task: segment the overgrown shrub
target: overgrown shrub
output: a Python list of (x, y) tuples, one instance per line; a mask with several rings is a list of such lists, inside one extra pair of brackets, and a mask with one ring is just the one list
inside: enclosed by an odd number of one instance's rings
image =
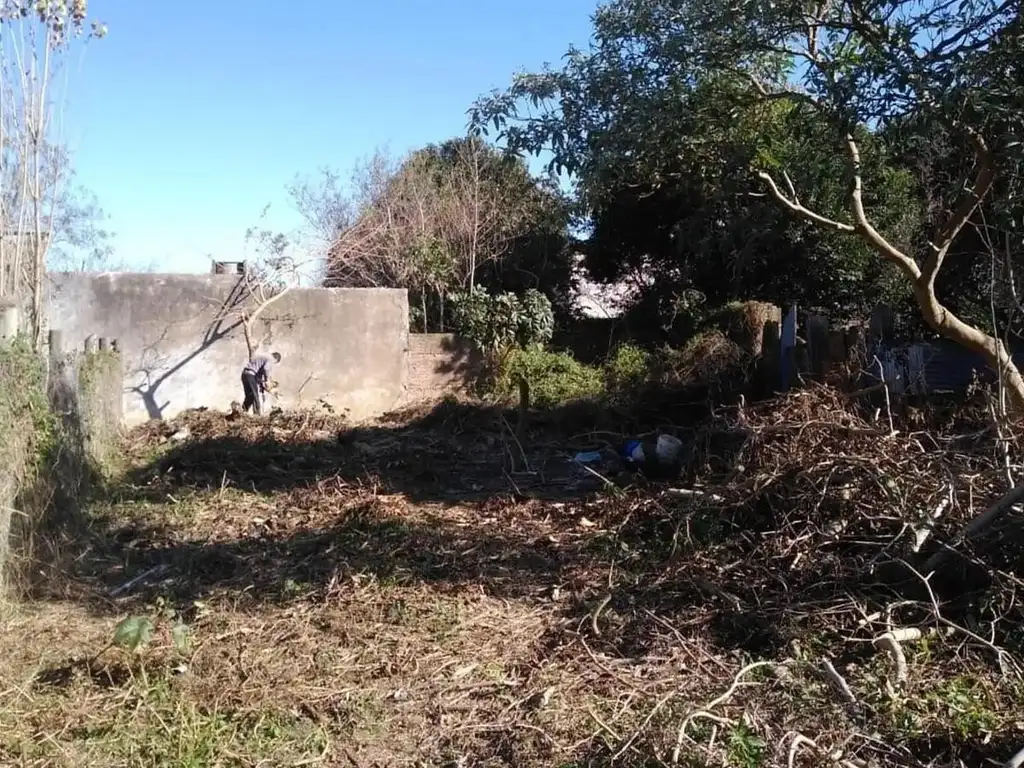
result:
[(750, 373), (751, 357), (749, 353), (719, 330), (713, 330), (696, 335), (679, 350), (667, 349), (660, 355), (661, 378), (664, 383), (673, 386), (704, 385), (718, 385), (745, 379)]
[(627, 395), (635, 392), (651, 379), (653, 357), (650, 352), (638, 346), (630, 344), (622, 344), (617, 346), (605, 364), (605, 374), (608, 393), (615, 395)]
[[(51, 360), (48, 371), (43, 359), (24, 341), (0, 344), (0, 451), (4, 457), (0, 470), (0, 573), (3, 591), (9, 592), (13, 583), (29, 589), (43, 567), (54, 567), (65, 553), (67, 543), (79, 540), (77, 526), (82, 523), (80, 497), (95, 490), (96, 484), (116, 465), (119, 430), (121, 386), (121, 365), (118, 353), (107, 350), (71, 357)], [(11, 553), (15, 551), (33, 566), (27, 570), (15, 567)]]
[(46, 502), (34, 494), (39, 476), (53, 450), (57, 436), (57, 422), (49, 406), (46, 393), (46, 375), (42, 360), (23, 340), (0, 344), (0, 454), (3, 458), (0, 468), (0, 587), (6, 588), (12, 540), (12, 516), (17, 510), (30, 517), (39, 510), (33, 508)]
[(701, 333), (719, 331), (752, 355), (762, 354), (764, 328), (767, 321), (774, 320), (781, 323), (781, 316), (779, 308), (769, 303), (757, 301), (735, 301), (724, 305), (707, 314)]
[(543, 345), (550, 341), (554, 330), (554, 317), (551, 302), (544, 294), (532, 289), (528, 290), (520, 297), (512, 293), (492, 295), (482, 288), (477, 288), (472, 291), (454, 294), (450, 298), (452, 327), (456, 333), (476, 343), (486, 352), (493, 355), (504, 349), (517, 346), (523, 348), (533, 345)]
[(532, 405), (543, 408), (555, 407), (567, 402), (597, 398), (605, 394), (604, 377), (601, 369), (582, 364), (568, 353), (549, 351), (538, 345), (532, 345), (524, 349), (513, 349), (504, 357), (496, 379), (495, 394), (502, 399), (513, 400), (518, 398), (520, 376), (529, 383)]

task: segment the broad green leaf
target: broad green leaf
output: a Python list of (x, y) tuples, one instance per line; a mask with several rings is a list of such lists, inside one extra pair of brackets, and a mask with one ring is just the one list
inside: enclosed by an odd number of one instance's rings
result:
[(150, 642), (154, 629), (153, 623), (148, 617), (142, 616), (126, 617), (116, 626), (114, 636), (114, 643), (123, 649), (134, 651), (144, 646)]

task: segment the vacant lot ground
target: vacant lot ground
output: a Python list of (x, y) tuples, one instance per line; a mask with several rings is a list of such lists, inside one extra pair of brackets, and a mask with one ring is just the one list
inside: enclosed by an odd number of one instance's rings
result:
[[(635, 480), (614, 486), (570, 460), (575, 451), (606, 439), (587, 410), (537, 418), (516, 442), (514, 416), (472, 404), (443, 403), (428, 413), (402, 413), (371, 427), (348, 429), (326, 414), (286, 414), (255, 421), (202, 411), (138, 430), (125, 443), (130, 471), (88, 509), (89, 532), (67, 540), (61, 564), (40, 563), (32, 600), (8, 610), (0, 643), (0, 764), (26, 766), (648, 766), (1000, 766), (1024, 741), (1024, 690), (1019, 679), (1014, 547), (993, 548), (982, 584), (958, 567), (949, 587), (915, 573), (918, 522), (949, 498), (932, 540), (947, 539), (994, 493), (1003, 469), (986, 441), (955, 422), (928, 436), (884, 436), (824, 390), (752, 410), (732, 410), (687, 433), (688, 473), (674, 488), (703, 484), (704, 496)], [(155, 632), (135, 653), (111, 644), (120, 619), (149, 616)], [(876, 639), (888, 631), (902, 640), (897, 656)]]

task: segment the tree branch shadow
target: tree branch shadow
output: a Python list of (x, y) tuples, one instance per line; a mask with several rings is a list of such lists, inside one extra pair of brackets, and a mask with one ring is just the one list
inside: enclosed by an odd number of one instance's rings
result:
[(243, 326), (241, 311), (250, 294), (247, 282), (243, 277), (237, 281), (225, 299), (221, 302), (214, 319), (207, 327), (199, 343), (194, 350), (167, 367), (167, 357), (157, 357), (154, 362), (147, 364), (145, 360), (148, 353), (155, 353), (171, 331), (165, 327), (158, 339), (145, 346), (141, 354), (142, 362), (131, 374), (144, 377), (143, 383), (131, 386), (126, 389), (142, 399), (150, 419), (161, 419), (170, 401), (158, 404), (158, 389), (170, 378), (215, 344)]

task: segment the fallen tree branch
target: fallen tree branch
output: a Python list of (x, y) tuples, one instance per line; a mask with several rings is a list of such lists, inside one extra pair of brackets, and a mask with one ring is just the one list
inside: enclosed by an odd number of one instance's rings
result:
[(666, 495), (689, 499), (705, 499), (713, 503), (720, 503), (724, 501), (723, 497), (717, 494), (694, 489), (678, 488), (669, 488), (665, 490)]
[[(722, 694), (701, 708), (688, 715), (680, 725), (677, 738), (677, 745), (673, 752), (673, 762), (678, 762), (682, 742), (686, 737), (686, 731), (693, 720), (700, 718), (716, 720), (721, 722), (722, 719), (711, 712), (715, 707), (727, 701), (742, 684), (742, 677), (752, 670), (767, 666), (778, 666), (777, 662), (760, 661), (751, 663), (739, 670), (727, 690)], [(661, 700), (645, 721), (641, 728), (645, 727), (657, 710), (661, 708), (677, 691)], [(733, 721), (725, 719), (726, 723), (733, 725)], [(634, 738), (640, 733), (639, 729)]]
[(896, 679), (899, 684), (904, 684), (908, 677), (908, 666), (901, 642), (908, 642), (920, 639), (922, 635), (921, 631), (915, 628), (906, 628), (893, 630), (880, 635), (873, 640), (873, 645), (877, 648), (886, 650), (892, 658), (896, 666)]
[(1012, 670), (1019, 678), (1022, 674), (1022, 669), (1010, 653), (993, 642), (982, 637), (975, 632), (944, 617), (941, 612), (938, 600), (932, 588), (928, 577), (916, 570), (908, 562), (902, 564), (923, 583), (928, 592), (934, 615), (937, 621), (988, 648), (995, 654), (1000, 665), (1005, 674), (1007, 669)]
[(953, 500), (953, 487), (949, 485), (948, 495), (940, 502), (925, 521), (918, 527), (913, 528), (914, 540), (910, 550), (915, 553), (919, 552), (926, 541), (934, 530), (937, 522), (952, 504)]
[(931, 556), (922, 569), (924, 574), (934, 573), (944, 564), (955, 548), (971, 541), (990, 527), (1007, 512), (1016, 506), (1024, 502), (1024, 484), (1012, 489), (995, 502), (983, 513), (974, 518), (957, 536), (952, 544), (944, 547)]
[(789, 749), (787, 766), (790, 768), (795, 768), (796, 762), (796, 758), (801, 746), (807, 746), (821, 757), (842, 768), (863, 768), (863, 765), (852, 761), (840, 758), (835, 758), (813, 740), (806, 736), (800, 733), (793, 733), (793, 741)]
[(612, 601), (612, 594), (607, 594), (595, 608), (591, 616), (591, 626), (595, 636), (600, 636), (601, 634), (598, 622), (599, 616), (606, 606)]
[(822, 669), (826, 677), (834, 689), (840, 696), (843, 700), (851, 714), (859, 718), (861, 711), (859, 702), (846, 680), (838, 671), (829, 659), (826, 658), (822, 660)]
[(149, 569), (110, 591), (108, 596), (113, 598), (131, 590), (133, 587), (151, 577), (161, 576), (171, 567), (166, 564), (160, 564)]
[(1006, 762), (1003, 768), (1022, 768), (1024, 765), (1024, 748), (1022, 748), (1012, 757)]

